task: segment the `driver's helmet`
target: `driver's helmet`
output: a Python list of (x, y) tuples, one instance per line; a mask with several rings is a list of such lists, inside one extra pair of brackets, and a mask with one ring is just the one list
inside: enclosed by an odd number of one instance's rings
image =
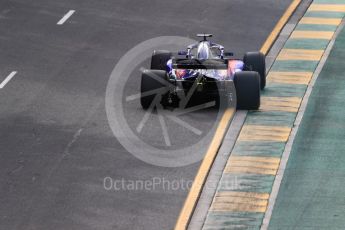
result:
[(205, 41), (201, 41), (203, 42), (200, 42), (197, 48), (197, 58), (202, 60), (207, 59), (211, 58), (210, 57), (210, 46), (209, 42)]

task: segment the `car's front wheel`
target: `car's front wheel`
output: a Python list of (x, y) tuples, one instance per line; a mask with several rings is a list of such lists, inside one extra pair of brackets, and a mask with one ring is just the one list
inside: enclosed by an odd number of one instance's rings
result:
[(151, 60), (151, 69), (160, 70), (167, 70), (167, 63), (170, 58), (171, 60), (172, 54), (170, 51), (162, 50), (155, 50), (152, 55)]
[(243, 60), (244, 64), (244, 71), (255, 71), (259, 73), (260, 77), (260, 88), (263, 89), (265, 88), (266, 82), (266, 72), (265, 55), (260, 52), (247, 52), (244, 56)]

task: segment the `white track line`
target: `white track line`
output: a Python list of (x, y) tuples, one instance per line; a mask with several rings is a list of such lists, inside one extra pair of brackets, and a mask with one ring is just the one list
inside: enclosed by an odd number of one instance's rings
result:
[(75, 10), (71, 10), (63, 16), (57, 23), (57, 25), (61, 25), (65, 23), (63, 22), (66, 22), (70, 16), (71, 17), (73, 14), (74, 12), (75, 14)]
[(14, 71), (10, 73), (0, 85), (0, 89), (4, 88), (4, 87), (17, 73), (17, 71)]

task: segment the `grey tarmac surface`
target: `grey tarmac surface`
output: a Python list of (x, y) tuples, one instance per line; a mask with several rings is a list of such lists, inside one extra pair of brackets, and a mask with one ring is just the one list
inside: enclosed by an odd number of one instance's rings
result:
[[(228, 1), (223, 0), (207, 1), (147, 1), (135, 0), (131, 1), (49, 0), (2, 0), (0, 4), (0, 82), (12, 71), (19, 72), (0, 92), (0, 229), (135, 229), (172, 229), (187, 194), (187, 189), (167, 189), (162, 183), (154, 189), (127, 189), (107, 191), (103, 186), (104, 177), (110, 177), (115, 180), (134, 181), (143, 180), (192, 181), (200, 163), (178, 168), (169, 168), (150, 165), (135, 158), (122, 147), (111, 132), (105, 112), (105, 91), (110, 74), (116, 64), (127, 51), (142, 41), (159, 36), (184, 36), (193, 38), (196, 33), (205, 32), (215, 34), (214, 41), (224, 45), (240, 55), (246, 51), (259, 49), (291, 1), (278, 0)], [(197, 127), (207, 125), (210, 112), (195, 113), (188, 119)], [(144, 139), (160, 145), (158, 137), (152, 134), (161, 128), (152, 126), (152, 130), (146, 130)], [(62, 26), (55, 24), (71, 9), (77, 10)], [(180, 129), (173, 129), (171, 137), (177, 136)]]

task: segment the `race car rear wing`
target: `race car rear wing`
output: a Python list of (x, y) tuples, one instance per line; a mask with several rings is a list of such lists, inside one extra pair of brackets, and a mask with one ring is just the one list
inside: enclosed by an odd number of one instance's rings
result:
[(227, 69), (228, 67), (228, 62), (229, 61), (220, 59), (218, 60), (206, 60), (188, 59), (173, 59), (172, 66), (173, 69)]

